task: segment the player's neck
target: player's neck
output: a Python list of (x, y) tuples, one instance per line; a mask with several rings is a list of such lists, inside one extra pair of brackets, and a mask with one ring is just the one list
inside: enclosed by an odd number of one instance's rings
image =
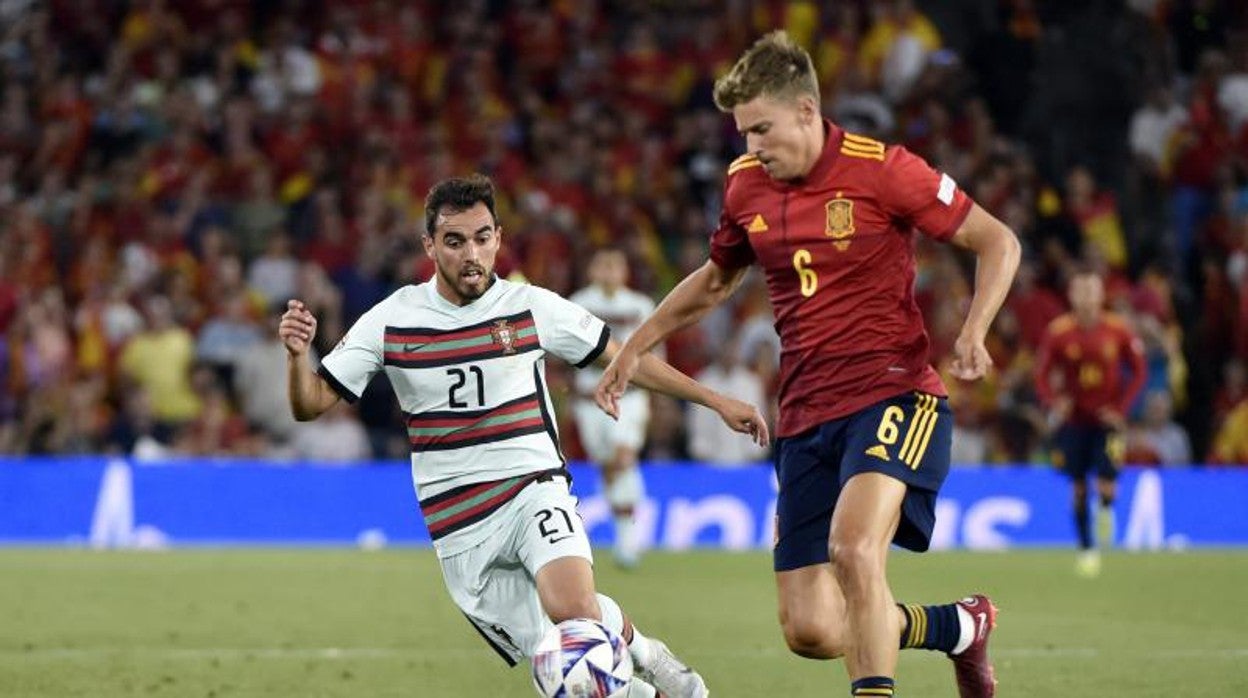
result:
[(611, 286), (600, 284), (598, 286), (603, 295), (608, 298), (613, 298), (619, 293), (622, 287), (618, 286)]
[(1075, 317), (1078, 324), (1085, 329), (1096, 326), (1100, 321), (1103, 314), (1099, 311), (1088, 313), (1082, 313), (1076, 312)]
[(800, 175), (795, 179), (805, 179), (814, 170), (823, 154), (828, 136), (826, 125), (821, 118), (815, 126), (815, 130), (809, 142), (810, 149), (808, 153), (808, 160)]

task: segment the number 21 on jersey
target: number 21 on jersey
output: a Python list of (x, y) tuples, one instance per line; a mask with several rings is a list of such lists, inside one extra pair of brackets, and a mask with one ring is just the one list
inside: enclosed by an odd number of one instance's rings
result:
[(811, 266), (813, 259), (810, 250), (803, 248), (795, 251), (792, 259), (793, 265), (798, 275), (800, 284), (800, 292), (803, 297), (810, 297), (816, 292), (818, 285), (818, 275)]

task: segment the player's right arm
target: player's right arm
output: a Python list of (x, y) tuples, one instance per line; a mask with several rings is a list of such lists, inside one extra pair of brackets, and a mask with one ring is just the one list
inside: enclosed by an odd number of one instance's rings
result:
[(278, 333), (288, 352), (288, 376), (289, 388), (288, 395), (294, 417), (299, 421), (313, 420), (335, 405), (340, 397), (312, 368), (308, 355), (312, 340), (315, 336), (317, 323), (315, 318), (300, 300), (290, 300), (286, 311), (281, 318)]
[(617, 401), (637, 372), (641, 356), (675, 332), (699, 321), (734, 292), (744, 278), (748, 267), (727, 268), (709, 259), (704, 265), (681, 281), (663, 300), (652, 315), (641, 324), (621, 347), (605, 370), (595, 392), (595, 402), (608, 413), (614, 413)]

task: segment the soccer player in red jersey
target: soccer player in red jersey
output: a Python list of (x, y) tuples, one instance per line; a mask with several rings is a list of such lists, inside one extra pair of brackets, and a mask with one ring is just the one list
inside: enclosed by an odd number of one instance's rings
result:
[(1069, 281), (1068, 296), (1073, 311), (1054, 319), (1047, 329), (1039, 353), (1036, 374), (1037, 391), (1042, 403), (1050, 409), (1050, 422), (1058, 427), (1054, 439), (1054, 461), (1072, 479), (1074, 512), (1081, 552), (1075, 568), (1080, 575), (1093, 577), (1100, 573), (1100, 558), (1092, 537), (1086, 477), (1095, 471), (1099, 496), (1098, 535), (1100, 545), (1112, 544), (1114, 525), (1112, 506), (1115, 496), (1119, 461), (1122, 456), (1126, 414), (1146, 380), (1147, 371), (1141, 341), (1120, 317), (1103, 311), (1105, 292), (1102, 278), (1091, 270), (1080, 270)]
[(953, 659), (961, 697), (993, 696), (996, 683), (985, 645), (997, 611), (983, 594), (940, 606), (896, 605), (884, 572), (891, 542), (919, 552), (929, 547), (937, 492), (949, 468), (952, 423), (941, 380), (928, 362), (929, 341), (914, 296), (915, 232), (974, 251), (978, 260), (974, 298), (955, 346), (954, 375), (967, 381), (982, 377), (991, 365), (984, 337), (1012, 282), (1021, 249), (1012, 231), (973, 202), (953, 181), (904, 148), (846, 132), (821, 116), (817, 79), (809, 55), (781, 31), (758, 40), (714, 86), (717, 106), (732, 115), (749, 151), (729, 165), (722, 215), (711, 239), (710, 260), (682, 281), (629, 339), (599, 382), (595, 400), (610, 414), (643, 353), (676, 330), (697, 321), (733, 292), (752, 263), (764, 270), (782, 344), (780, 406), (775, 466), (780, 485), (774, 562), (782, 628), (789, 648), (801, 656), (820, 659), (844, 657), (855, 695), (891, 697), (899, 646), (944, 650)]

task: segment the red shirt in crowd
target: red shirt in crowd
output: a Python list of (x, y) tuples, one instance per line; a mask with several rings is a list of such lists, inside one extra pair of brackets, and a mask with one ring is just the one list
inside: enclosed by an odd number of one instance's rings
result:
[(810, 173), (800, 180), (782, 182), (771, 179), (755, 156), (741, 156), (729, 166), (723, 212), (711, 242), (711, 260), (728, 270), (758, 262), (764, 270), (781, 344), (779, 437), (793, 436), (819, 424), (850, 414), (884, 399), (915, 389), (944, 397), (945, 388), (929, 361), (929, 341), (914, 294), (916, 230), (941, 241), (952, 238), (974, 203), (950, 179), (904, 148), (847, 133), (827, 121), (825, 147)]

